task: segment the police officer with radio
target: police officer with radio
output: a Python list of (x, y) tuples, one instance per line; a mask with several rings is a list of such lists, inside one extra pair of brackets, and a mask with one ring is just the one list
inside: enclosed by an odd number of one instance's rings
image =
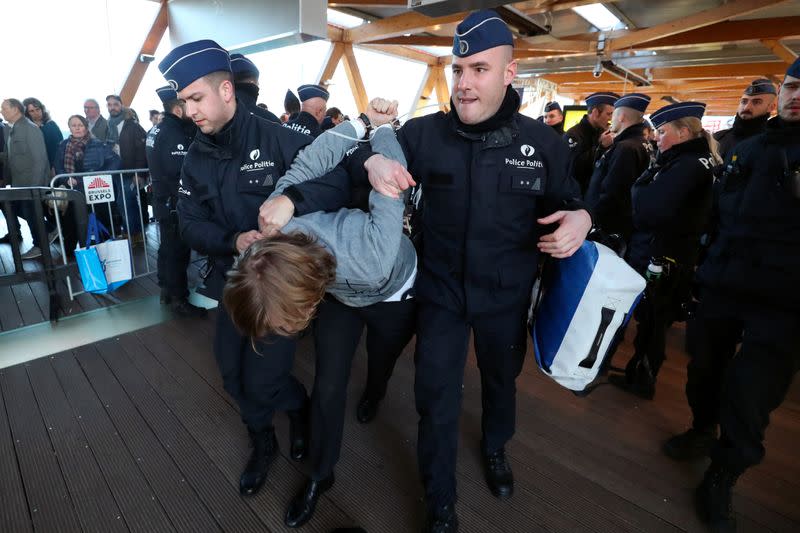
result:
[(719, 153), (723, 160), (727, 159), (733, 149), (739, 142), (765, 131), (767, 122), (771, 113), (776, 109), (777, 94), (773, 84), (769, 79), (760, 78), (753, 81), (744, 90), (731, 128), (717, 131), (713, 135), (719, 144)]
[(259, 93), (259, 79), (260, 73), (257, 67), (250, 59), (239, 53), (230, 54), (231, 62), (231, 66), (234, 78), (234, 85), (237, 97), (242, 104), (253, 114), (272, 122), (280, 124), (280, 119), (268, 110), (260, 107), (257, 104)]
[(607, 129), (612, 116), (614, 103), (619, 99), (619, 95), (612, 92), (598, 92), (589, 95), (586, 99), (587, 112), (578, 124), (571, 127), (563, 136), (569, 145), (572, 156), (574, 177), (579, 183), (581, 195), (585, 195), (593, 172), (595, 162), (611, 144), (613, 139), (610, 133)]
[[(258, 230), (258, 209), (273, 191), (276, 183), (301, 149), (311, 142), (310, 138), (254, 116), (236, 98), (228, 52), (213, 40), (202, 40), (182, 45), (171, 51), (159, 65), (159, 69), (185, 104), (186, 113), (199, 129), (184, 159), (179, 192), (178, 213), (181, 236), (190, 247), (208, 255), (213, 267), (205, 283), (210, 295), (220, 301), (226, 273), (232, 266), (235, 257), (262, 236)], [(256, 339), (241, 337), (222, 305), (218, 310), (214, 350), (225, 388), (237, 403), (251, 439), (252, 453), (240, 478), (240, 492), (244, 495), (254, 495), (263, 485), (271, 462), (279, 452), (272, 422), (275, 410), (287, 411), (290, 422), (290, 456), (299, 461), (306, 455), (308, 399), (305, 389), (291, 374), (296, 339), (274, 336)]]
[(629, 240), (633, 229), (631, 199), (631, 189), (635, 181), (649, 166), (652, 155), (649, 142), (644, 138), (644, 129), (643, 116), (650, 101), (650, 96), (638, 93), (632, 93), (622, 97), (615, 102), (611, 122), (610, 130), (614, 137), (613, 143), (597, 162), (587, 191), (585, 200), (593, 212), (595, 223), (607, 234), (618, 234), (626, 244)]
[[(800, 365), (800, 62), (799, 58), (789, 68), (778, 92), (778, 116), (768, 121), (766, 131), (737, 144), (725, 164), (725, 170), (715, 193), (717, 235), (696, 275), (702, 298), (697, 314), (703, 349), (693, 353), (689, 364), (686, 391), (693, 417), (692, 429), (665, 442), (664, 452), (675, 459), (688, 460), (701, 457), (710, 452), (712, 462), (696, 492), (697, 511), (716, 531), (732, 531), (736, 528), (731, 506), (731, 491), (739, 476), (762, 461), (765, 454), (763, 440), (771, 412), (781, 405)], [(715, 438), (717, 424), (720, 429), (719, 439)]]
[(635, 353), (626, 367), (624, 376), (609, 375), (609, 381), (627, 391), (647, 399), (654, 396), (656, 377), (665, 358), (665, 334), (671, 322), (676, 302), (681, 302), (693, 269), (699, 248), (699, 237), (710, 213), (713, 170), (717, 163), (716, 144), (700, 122), (706, 106), (698, 102), (683, 102), (662, 107), (650, 117), (659, 134), (657, 159), (636, 181), (632, 188), (633, 230), (626, 259), (630, 265), (649, 280), (644, 299), (637, 308), (636, 315), (638, 322), (637, 334), (634, 341)]
[(155, 217), (159, 223), (160, 239), (158, 254), (158, 281), (161, 288), (161, 302), (168, 305), (177, 315), (185, 317), (202, 317), (206, 315), (206, 310), (188, 303), (188, 280), (186, 271), (190, 261), (191, 250), (181, 238), (178, 230), (177, 203), (181, 170), (184, 158), (195, 136), (196, 128), (191, 120), (185, 115), (183, 102), (172, 87), (166, 86), (156, 90), (164, 108), (164, 119), (148, 132), (146, 140), (146, 155), (152, 183), (154, 200), (153, 205)]

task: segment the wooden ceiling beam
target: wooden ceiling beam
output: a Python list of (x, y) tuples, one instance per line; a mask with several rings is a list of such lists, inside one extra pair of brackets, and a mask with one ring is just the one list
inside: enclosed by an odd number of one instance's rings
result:
[[(532, 15), (550, 12), (555, 12), (567, 10), (585, 5), (597, 3), (597, 0), (580, 0), (552, 1), (532, 0), (513, 3), (511, 6), (520, 11), (528, 15)], [(603, 3), (615, 2), (619, 0), (606, 0)]]
[(626, 49), (639, 44), (671, 36), (704, 27), (727, 20), (734, 17), (745, 15), (786, 2), (788, 0), (733, 0), (725, 4), (671, 21), (644, 29), (636, 31), (610, 41), (607, 47), (607, 51), (620, 50)]
[(389, 45), (381, 45), (370, 43), (365, 43), (357, 46), (367, 49), (380, 52), (431, 65), (438, 65), (438, 56), (403, 46)]
[(168, 13), (167, 0), (162, 0), (159, 10), (145, 39), (123, 84), (119, 94), (124, 106), (130, 106), (135, 96), (147, 70), (150, 62), (142, 62), (140, 59), (142, 54), (149, 55), (154, 55), (168, 26), (169, 18)]
[[(678, 80), (702, 78), (768, 77), (772, 75), (782, 75), (787, 68), (784, 62), (760, 62), (758, 63), (734, 63), (714, 65), (682, 67), (661, 67), (655, 68), (651, 71), (654, 82), (670, 80)], [(542, 73), (541, 77), (557, 84), (566, 83), (586, 83), (619, 82), (619, 79), (604, 72), (600, 78), (595, 78), (591, 72), (558, 73)], [(640, 70), (634, 70), (638, 74), (644, 76), (644, 72)]]
[(354, 53), (353, 47), (351, 43), (343, 43), (344, 47), (343, 58), (346, 75), (359, 112), (365, 112), (368, 105), (368, 99), (366, 91)]
[(332, 42), (326, 59), (324, 63), (317, 81), (317, 84), (327, 86), (327, 82), (332, 79), (338, 65), (344, 53), (345, 43), (339, 42)]
[(778, 40), (772, 39), (764, 39), (760, 42), (780, 59), (784, 61), (788, 65), (792, 64), (797, 58), (798, 54)]
[(459, 22), (468, 15), (468, 12), (462, 12), (440, 17), (429, 17), (413, 11), (409, 11), (398, 15), (385, 18), (371, 23), (367, 23), (344, 31), (344, 40), (356, 43), (360, 43), (410, 34), (418, 33), (429, 30), (436, 31), (438, 26), (455, 22)]

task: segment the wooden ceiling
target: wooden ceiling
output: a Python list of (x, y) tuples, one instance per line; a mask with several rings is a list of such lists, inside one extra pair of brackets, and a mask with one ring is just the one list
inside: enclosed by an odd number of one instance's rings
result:
[[(550, 32), (533, 38), (517, 34), (515, 49), (520, 77), (542, 77), (557, 84), (559, 94), (578, 100), (595, 91), (644, 92), (656, 99), (699, 100), (708, 103), (708, 114), (733, 115), (744, 87), (755, 77), (767, 77), (778, 83), (800, 48), (800, 0), (664, 0), (658, 1), (618, 0), (604, 3), (628, 28), (605, 32), (602, 50), (598, 52), (601, 33), (571, 9), (596, 2), (575, 0), (530, 0), (505, 4)], [(348, 29), (331, 26), (328, 34), (331, 41), (377, 49), (421, 61), (439, 69), (450, 62), (450, 55), (438, 55), (420, 47), (451, 46), (454, 28), (468, 13), (460, 12), (434, 18), (407, 9), (407, 0), (329, 0), (329, 7), (367, 19), (368, 23)], [(600, 61), (607, 65), (599, 75), (592, 74)], [(487, 0), (486, 5), (498, 4)]]

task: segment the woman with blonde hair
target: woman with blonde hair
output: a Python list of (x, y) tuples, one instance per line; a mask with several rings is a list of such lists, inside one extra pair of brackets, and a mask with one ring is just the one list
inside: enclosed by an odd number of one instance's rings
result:
[(626, 367), (624, 376), (612, 375), (608, 379), (616, 385), (643, 398), (650, 399), (654, 396), (656, 376), (665, 358), (665, 334), (675, 317), (675, 312), (687, 294), (700, 245), (700, 236), (710, 214), (712, 195), (713, 170), (720, 162), (716, 141), (702, 126), (701, 119), (707, 106), (699, 102), (684, 102), (665, 106), (650, 116), (658, 135), (658, 157), (632, 186), (633, 223), (634, 227), (626, 259), (631, 266), (648, 279), (645, 297), (635, 312), (638, 323), (634, 355)]

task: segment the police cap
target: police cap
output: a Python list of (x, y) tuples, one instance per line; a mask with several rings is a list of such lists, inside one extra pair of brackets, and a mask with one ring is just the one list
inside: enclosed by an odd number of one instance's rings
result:
[(613, 92), (595, 92), (586, 97), (586, 106), (592, 107), (603, 104), (610, 105), (614, 105), (620, 97), (619, 95)]
[(774, 86), (772, 82), (768, 79), (763, 78), (759, 78), (751, 82), (751, 83), (744, 91), (744, 95), (751, 96), (762, 94), (770, 94), (774, 95), (777, 94)]
[(690, 102), (682, 102), (668, 105), (661, 108), (652, 114), (650, 118), (655, 128), (659, 128), (666, 123), (683, 118), (690, 117), (694, 117), (700, 119), (704, 114), (706, 106), (705, 103), (689, 101)]
[(180, 91), (198, 79), (208, 74), (219, 71), (231, 72), (230, 58), (228, 52), (213, 40), (200, 40), (181, 45), (174, 49), (159, 63), (158, 68), (174, 91)]
[(232, 53), (230, 57), (231, 68), (234, 75), (244, 77), (252, 77), (258, 79), (259, 75), (259, 70), (253, 62), (242, 54), (238, 53)]
[(312, 98), (317, 97), (327, 101), (329, 97), (329, 92), (321, 86), (317, 85), (309, 84), (305, 84), (298, 87), (298, 95), (301, 102), (304, 102)]
[(631, 108), (644, 114), (651, 100), (650, 96), (640, 93), (630, 93), (619, 98), (614, 104), (614, 108), (624, 107)]
[(457, 26), (455, 33), (452, 53), (458, 57), (467, 57), (494, 47), (506, 45), (513, 46), (513, 37), (509, 28), (496, 11), (487, 9), (473, 12)]

